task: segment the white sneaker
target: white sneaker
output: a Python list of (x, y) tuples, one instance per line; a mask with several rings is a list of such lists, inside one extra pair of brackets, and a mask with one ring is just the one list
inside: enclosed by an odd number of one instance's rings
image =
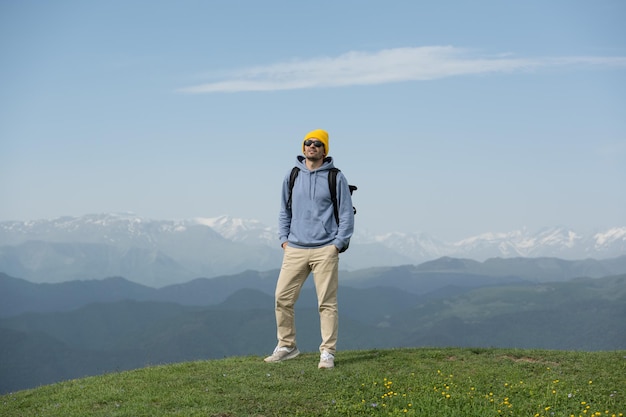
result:
[(292, 348), (285, 347), (281, 347), (277, 346), (274, 350), (272, 355), (269, 356), (264, 359), (265, 362), (279, 362), (290, 359), (294, 358), (300, 354), (299, 350), (295, 346)]
[(334, 355), (325, 350), (321, 353), (320, 357), (320, 361), (318, 367), (320, 369), (330, 369), (334, 368)]

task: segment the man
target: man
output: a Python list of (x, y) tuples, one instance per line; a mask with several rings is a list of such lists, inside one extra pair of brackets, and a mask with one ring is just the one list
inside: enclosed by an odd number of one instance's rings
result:
[(338, 316), (337, 301), (339, 253), (347, 248), (354, 229), (354, 214), (348, 182), (341, 172), (337, 172), (337, 195), (339, 219), (335, 217), (328, 181), (329, 172), (334, 166), (332, 157), (329, 157), (329, 137), (326, 131), (319, 129), (310, 132), (305, 136), (302, 145), (304, 156), (297, 156), (296, 166), (300, 169), (292, 190), (289, 190), (290, 174), (283, 180), (281, 206), (279, 217), (279, 238), (284, 251), (282, 264), (276, 287), (275, 298), (275, 309), (278, 343), (272, 355), (265, 358), (265, 362), (278, 362), (294, 358), (300, 353), (296, 345), (296, 337), (294, 307), (304, 282), (312, 271), (318, 300), (321, 336), (319, 369), (333, 368), (338, 332)]

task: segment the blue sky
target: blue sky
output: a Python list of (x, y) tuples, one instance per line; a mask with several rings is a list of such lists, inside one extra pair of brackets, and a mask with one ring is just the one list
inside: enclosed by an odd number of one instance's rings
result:
[(358, 211), (356, 227), (372, 232), (424, 232), (445, 240), (455, 240), (489, 231), (500, 232), (565, 225), (585, 234), (626, 223), (626, 2), (617, 0), (581, 1), (236, 1), (1, 1), (0, 6), (0, 220), (28, 220), (108, 212), (132, 212), (151, 219), (179, 219), (228, 215), (276, 224), (281, 182), (300, 152), (301, 139), (310, 130), (322, 128), (330, 132), (330, 154), (351, 182), (360, 186), (353, 199)]

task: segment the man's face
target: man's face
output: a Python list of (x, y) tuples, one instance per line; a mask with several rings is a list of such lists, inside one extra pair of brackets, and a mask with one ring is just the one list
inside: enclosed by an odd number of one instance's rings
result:
[(322, 142), (315, 138), (311, 138), (304, 142), (305, 150), (305, 157), (310, 160), (316, 161), (324, 158), (325, 154), (325, 148)]

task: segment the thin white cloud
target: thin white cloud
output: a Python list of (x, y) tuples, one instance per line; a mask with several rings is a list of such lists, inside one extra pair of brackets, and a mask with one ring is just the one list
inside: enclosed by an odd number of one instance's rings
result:
[(626, 57), (571, 57), (549, 58), (516, 58), (509, 54), (504, 54), (497, 56), (474, 56), (470, 51), (449, 46), (429, 46), (425, 47), (387, 49), (376, 52), (351, 52), (335, 57), (327, 57), (284, 62), (234, 71), (225, 79), (179, 89), (178, 91), (191, 94), (254, 91), (267, 91), (382, 84), (396, 82), (429, 80), (462, 75), (529, 71), (544, 67), (583, 65), (591, 65), (617, 67), (626, 67)]

